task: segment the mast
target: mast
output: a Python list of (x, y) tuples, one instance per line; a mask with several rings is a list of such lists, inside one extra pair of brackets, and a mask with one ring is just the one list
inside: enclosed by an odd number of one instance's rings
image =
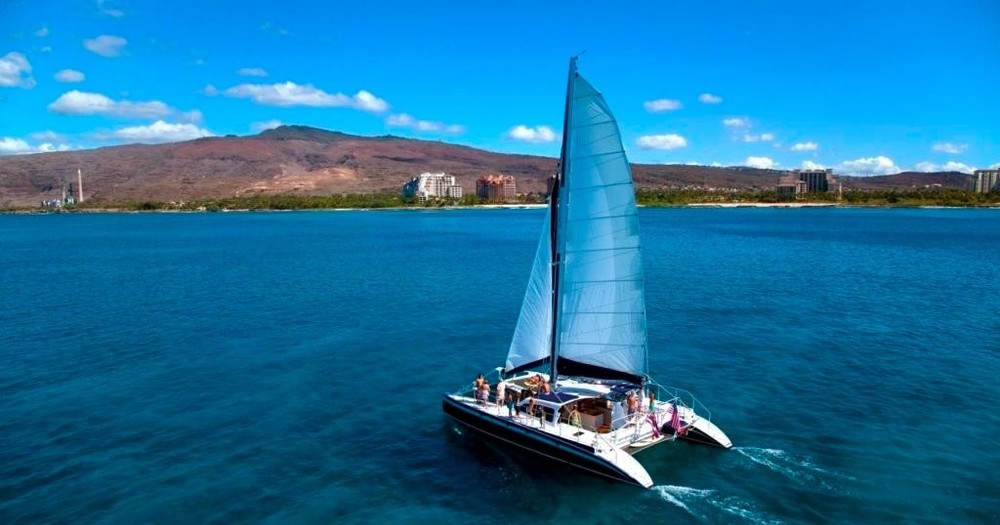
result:
[(550, 379), (555, 389), (558, 381), (557, 363), (558, 359), (559, 301), (560, 274), (561, 260), (559, 225), (561, 191), (565, 184), (569, 168), (569, 136), (574, 79), (577, 74), (577, 56), (570, 58), (561, 149), (559, 169), (553, 181), (550, 197), (550, 232), (552, 315), (552, 320), (550, 350)]

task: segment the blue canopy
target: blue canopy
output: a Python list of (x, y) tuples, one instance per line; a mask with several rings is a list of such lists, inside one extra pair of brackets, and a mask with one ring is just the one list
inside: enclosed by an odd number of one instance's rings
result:
[(553, 392), (555, 393), (543, 394), (539, 394), (536, 398), (555, 404), (564, 404), (578, 398), (578, 395), (561, 392)]

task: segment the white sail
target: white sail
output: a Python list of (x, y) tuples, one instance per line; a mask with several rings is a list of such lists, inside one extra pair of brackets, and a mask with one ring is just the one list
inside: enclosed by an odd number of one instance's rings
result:
[(644, 276), (637, 215), (631, 171), (622, 144), (617, 124), (601, 94), (578, 74), (573, 76), (572, 97), (566, 129), (565, 185), (561, 191), (558, 220), (561, 261), (557, 347), (558, 358), (640, 376), (646, 372), (646, 321), (644, 291)]
[(509, 371), (519, 366), (541, 360), (549, 355), (551, 341), (552, 305), (550, 261), (551, 257), (549, 245), (551, 211), (547, 211), (541, 236), (518, 321), (504, 368)]

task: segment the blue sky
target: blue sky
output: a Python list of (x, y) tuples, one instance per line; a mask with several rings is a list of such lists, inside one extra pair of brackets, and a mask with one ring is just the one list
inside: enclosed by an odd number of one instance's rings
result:
[(1000, 162), (1000, 3), (992, 0), (666, 1), (424, 1), (378, 2), (304, 1), (0, 0), (0, 155), (82, 149), (138, 142), (161, 143), (214, 135), (249, 135), (279, 124), (301, 124), (362, 135), (393, 134), (508, 152), (558, 156), (568, 56), (582, 52), (579, 71), (603, 92), (620, 123), (630, 160), (642, 163), (687, 163), (789, 168), (828, 166), (842, 173), (879, 174), (918, 170), (987, 168)]

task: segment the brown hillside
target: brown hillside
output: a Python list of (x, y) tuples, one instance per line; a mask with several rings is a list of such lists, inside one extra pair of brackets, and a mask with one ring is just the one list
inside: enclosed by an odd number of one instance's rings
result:
[[(458, 145), (390, 136), (363, 137), (300, 126), (284, 126), (249, 137), (215, 137), (162, 145), (129, 145), (86, 150), (0, 157), (0, 205), (29, 205), (60, 196), (63, 184), (75, 182), (77, 168), (83, 169), (85, 197), (110, 203), (135, 200), (172, 201), (263, 193), (329, 194), (398, 191), (407, 180), (421, 172), (446, 172), (456, 176), (467, 193), (474, 192), (476, 178), (484, 174), (501, 173), (516, 176), (519, 192), (545, 192), (545, 181), (556, 169), (557, 160), (545, 157), (495, 153)], [(780, 171), (679, 165), (634, 165), (634, 174), (638, 187), (685, 186), (710, 187), (770, 187), (777, 181)], [(916, 181), (929, 180), (951, 187), (964, 187), (964, 174), (908, 174), (852, 180), (846, 186), (883, 188), (930, 184)]]

